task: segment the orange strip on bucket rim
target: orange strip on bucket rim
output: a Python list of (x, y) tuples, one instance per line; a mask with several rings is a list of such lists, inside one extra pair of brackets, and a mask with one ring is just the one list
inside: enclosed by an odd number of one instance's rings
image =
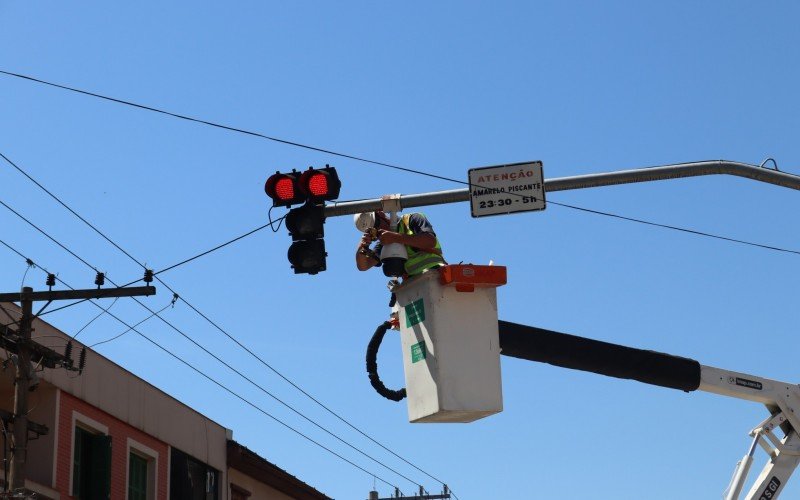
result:
[(468, 288), (481, 287), (495, 287), (507, 284), (507, 274), (505, 266), (474, 265), (464, 264), (443, 266), (440, 270), (440, 283), (443, 285), (456, 285), (457, 290), (462, 291), (472, 291)]

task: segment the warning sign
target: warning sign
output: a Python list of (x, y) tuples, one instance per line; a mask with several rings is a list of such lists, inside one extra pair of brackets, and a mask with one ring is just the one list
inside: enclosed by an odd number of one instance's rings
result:
[(471, 213), (473, 217), (508, 214), (516, 212), (544, 210), (546, 206), (542, 161), (530, 162), (470, 169), (468, 173), (470, 188)]
[(412, 364), (424, 360), (427, 356), (427, 352), (426, 345), (424, 341), (418, 343), (411, 346), (411, 350)]
[(425, 312), (423, 299), (421, 298), (405, 306), (406, 326), (407, 328), (416, 325), (425, 321)]

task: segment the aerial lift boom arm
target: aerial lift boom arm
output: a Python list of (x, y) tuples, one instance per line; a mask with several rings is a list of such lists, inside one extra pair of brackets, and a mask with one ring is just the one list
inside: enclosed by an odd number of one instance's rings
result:
[[(749, 471), (757, 443), (765, 450), (770, 458), (745, 498), (749, 500), (772, 500), (778, 497), (789, 478), (800, 462), (800, 435), (796, 432), (800, 427), (800, 389), (797, 385), (702, 365), (694, 360), (653, 351), (637, 349), (504, 321), (499, 321), (499, 339), (503, 355), (601, 374), (689, 392), (697, 390), (765, 404), (771, 415), (749, 432), (753, 439), (749, 451), (738, 464), (730, 485), (725, 493), (725, 500), (738, 500)], [(778, 426), (785, 436), (780, 439), (773, 433)]]

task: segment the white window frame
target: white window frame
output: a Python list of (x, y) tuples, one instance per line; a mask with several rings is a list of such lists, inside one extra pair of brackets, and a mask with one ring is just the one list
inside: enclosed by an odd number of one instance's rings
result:
[(133, 453), (147, 460), (147, 500), (155, 500), (158, 490), (158, 469), (159, 453), (145, 445), (129, 437), (127, 439), (125, 483), (125, 500), (128, 500), (128, 492), (130, 468), (130, 455)]
[(91, 432), (108, 436), (108, 426), (105, 425), (73, 409), (72, 413), (70, 435), (70, 450), (69, 483), (69, 494), (71, 495), (73, 491), (74, 466), (75, 444), (75, 430), (77, 426)]

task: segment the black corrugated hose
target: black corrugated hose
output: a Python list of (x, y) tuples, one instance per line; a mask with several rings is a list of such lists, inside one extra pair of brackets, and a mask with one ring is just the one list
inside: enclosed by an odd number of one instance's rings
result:
[(383, 383), (378, 375), (377, 356), (379, 348), (385, 334), (392, 326), (392, 322), (386, 321), (377, 328), (368, 345), (366, 353), (366, 368), (371, 384), (380, 395), (390, 400), (398, 402), (406, 397), (406, 389), (394, 390), (388, 389)]

